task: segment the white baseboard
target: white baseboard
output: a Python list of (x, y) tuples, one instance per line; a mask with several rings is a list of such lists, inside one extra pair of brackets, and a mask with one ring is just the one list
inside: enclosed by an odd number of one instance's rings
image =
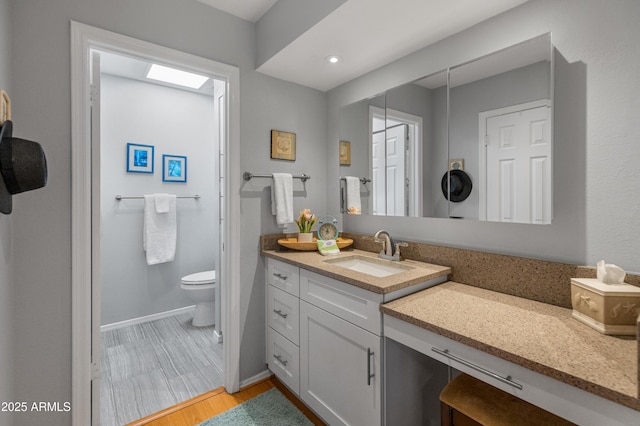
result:
[(240, 389), (243, 389), (245, 387), (267, 378), (271, 376), (273, 374), (267, 369), (262, 372), (255, 375), (240, 382)]
[(216, 343), (223, 343), (223, 337), (222, 332), (218, 332), (218, 330), (214, 330), (214, 338)]
[(100, 326), (100, 331), (103, 332), (122, 328), (134, 325), (152, 321), (191, 312), (195, 309), (195, 305), (185, 307), (140, 317), (118, 322), (104, 325)]

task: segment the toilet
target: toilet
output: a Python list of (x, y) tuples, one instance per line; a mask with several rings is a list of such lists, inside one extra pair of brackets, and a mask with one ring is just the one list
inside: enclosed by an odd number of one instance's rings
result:
[(193, 326), (201, 327), (214, 325), (215, 321), (215, 313), (214, 308), (216, 277), (215, 270), (201, 272), (195, 273), (182, 277), (181, 282), (181, 288), (187, 291), (191, 298), (195, 303), (195, 310), (192, 322)]

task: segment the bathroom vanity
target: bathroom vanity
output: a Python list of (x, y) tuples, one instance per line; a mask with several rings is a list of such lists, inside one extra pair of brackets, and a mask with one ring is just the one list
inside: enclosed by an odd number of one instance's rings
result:
[[(580, 425), (640, 425), (640, 406), (637, 371), (638, 356), (636, 339), (605, 336), (573, 319), (569, 309), (512, 296), (454, 282), (447, 282), (435, 288), (422, 291), (380, 307), (384, 315), (384, 336), (412, 349)], [(411, 376), (412, 371), (404, 371), (399, 374)], [(414, 394), (410, 389), (406, 395)]]
[(267, 338), (266, 359), (270, 370), (311, 408), (330, 424), (377, 425), (382, 423), (383, 359), (383, 336), (381, 305), (411, 293), (446, 281), (450, 268), (413, 261), (402, 262), (403, 271), (387, 277), (377, 277), (339, 266), (334, 262), (342, 258), (351, 259), (355, 256), (362, 261), (376, 264), (377, 258), (373, 253), (355, 250), (326, 258), (315, 252), (286, 252), (266, 251), (267, 315)]
[[(640, 425), (640, 400), (638, 396), (638, 354), (636, 338), (605, 336), (571, 318), (571, 309), (449, 280), (468, 276), (445, 267), (411, 260), (389, 262), (413, 267), (381, 278), (349, 269), (349, 259), (376, 260), (377, 253), (355, 249), (342, 251), (337, 257), (322, 256), (316, 252), (280, 252), (263, 247), (262, 253), (266, 258), (267, 305), (267, 362), (270, 370), (329, 424), (421, 424), (439, 417), (438, 394), (452, 375), (462, 371), (555, 414), (581, 425)], [(525, 275), (529, 267), (538, 274), (527, 283), (553, 276), (581, 272), (580, 267), (467, 251), (461, 256), (458, 250), (412, 243), (406, 253), (411, 257), (428, 248), (432, 256), (438, 250), (464, 262), (470, 269), (476, 260), (504, 262), (504, 274), (517, 282), (518, 276), (506, 268), (512, 267)]]

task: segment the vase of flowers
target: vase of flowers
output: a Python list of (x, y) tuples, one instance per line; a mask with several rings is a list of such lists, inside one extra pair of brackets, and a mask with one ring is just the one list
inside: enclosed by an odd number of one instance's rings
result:
[(305, 209), (300, 212), (299, 218), (295, 220), (299, 230), (297, 241), (300, 242), (313, 242), (313, 235), (311, 230), (317, 219), (316, 216), (311, 213), (310, 209)]

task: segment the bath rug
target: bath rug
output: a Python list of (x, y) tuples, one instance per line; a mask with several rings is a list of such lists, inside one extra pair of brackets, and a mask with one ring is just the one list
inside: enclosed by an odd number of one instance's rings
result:
[(279, 391), (275, 387), (229, 410), (199, 424), (198, 426), (219, 426), (223, 425), (264, 426), (313, 426), (312, 422)]

